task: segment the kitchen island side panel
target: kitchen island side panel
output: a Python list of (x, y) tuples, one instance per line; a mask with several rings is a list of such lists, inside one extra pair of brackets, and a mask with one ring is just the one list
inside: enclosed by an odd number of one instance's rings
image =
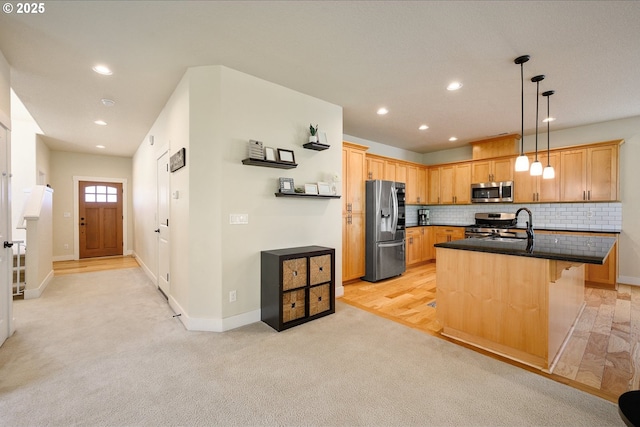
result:
[[(577, 289), (584, 286), (577, 278), (567, 285), (562, 270), (557, 277), (557, 262), (538, 258), (518, 257), (489, 253), (441, 248), (437, 248), (438, 261), (436, 265), (437, 283), (438, 318), (444, 328), (442, 334), (544, 370), (548, 370), (556, 353), (567, 334), (577, 314), (574, 308)], [(572, 314), (557, 315), (565, 309)], [(581, 273), (584, 278), (584, 267), (580, 264)], [(573, 315), (570, 323), (565, 319)], [(572, 291), (563, 290), (568, 286)], [(555, 286), (550, 294), (550, 286)]]

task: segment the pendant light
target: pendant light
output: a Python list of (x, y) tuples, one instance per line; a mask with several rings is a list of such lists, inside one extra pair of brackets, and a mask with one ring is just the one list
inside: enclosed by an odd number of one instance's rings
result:
[(524, 55), (515, 59), (513, 63), (521, 65), (521, 136), (520, 134), (521, 142), (521, 147), (520, 154), (517, 158), (515, 164), (515, 171), (525, 171), (529, 170), (529, 162), (528, 157), (524, 154), (524, 150), (523, 146), (524, 142), (524, 96), (523, 73), (523, 64), (530, 60), (530, 55)]
[(531, 81), (536, 83), (537, 86), (536, 91), (536, 118), (535, 141), (535, 161), (531, 164), (530, 171), (530, 176), (538, 176), (542, 175), (543, 169), (541, 162), (538, 159), (538, 131), (539, 109), (539, 82), (545, 78), (544, 74), (532, 77)]
[(543, 179), (555, 179), (555, 173), (554, 169), (550, 164), (550, 123), (551, 119), (549, 106), (550, 104), (550, 96), (556, 93), (552, 90), (549, 90), (542, 93), (543, 96), (547, 98), (547, 120), (546, 118), (547, 124), (547, 165), (543, 171)]

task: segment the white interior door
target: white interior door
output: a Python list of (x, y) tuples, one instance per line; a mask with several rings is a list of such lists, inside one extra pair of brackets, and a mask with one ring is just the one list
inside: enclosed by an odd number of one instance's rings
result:
[(156, 233), (158, 233), (158, 267), (157, 278), (158, 286), (167, 298), (170, 294), (170, 240), (169, 217), (170, 211), (169, 207), (170, 201), (170, 188), (169, 155), (167, 151), (158, 159), (157, 166), (157, 222)]
[(12, 334), (12, 326), (11, 322), (12, 316), (12, 271), (13, 253), (12, 249), (4, 244), (11, 242), (11, 227), (10, 184), (10, 153), (9, 132), (5, 127), (0, 124), (0, 226), (0, 346)]

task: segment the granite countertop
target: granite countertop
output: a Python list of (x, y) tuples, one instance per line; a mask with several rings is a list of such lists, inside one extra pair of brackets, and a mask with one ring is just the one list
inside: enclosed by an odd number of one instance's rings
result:
[[(565, 226), (560, 226), (556, 227), (552, 226), (544, 226), (540, 227), (534, 227), (534, 230), (547, 231), (554, 231), (573, 232), (586, 234), (595, 233), (599, 233), (620, 234), (622, 229), (600, 229), (596, 228), (584, 229), (568, 228)], [(432, 222), (426, 226), (437, 226), (460, 227), (474, 227), (476, 224), (460, 224), (440, 223), (436, 223)], [(406, 228), (419, 227), (425, 226), (412, 223), (404, 225)], [(524, 232), (525, 228), (523, 227), (515, 227), (509, 230), (515, 230)]]
[(435, 244), (435, 247), (462, 250), (547, 259), (592, 264), (603, 265), (617, 238), (609, 237), (573, 235), (545, 234), (538, 234), (534, 236), (533, 245), (529, 246), (525, 233), (518, 233), (517, 238), (503, 240), (487, 238), (471, 238)]
[(430, 224), (425, 225), (421, 225), (413, 223), (404, 225), (407, 228), (417, 227), (430, 226), (436, 226), (457, 227), (470, 227), (474, 225), (472, 224), (460, 224), (442, 223), (438, 223), (430, 222)]

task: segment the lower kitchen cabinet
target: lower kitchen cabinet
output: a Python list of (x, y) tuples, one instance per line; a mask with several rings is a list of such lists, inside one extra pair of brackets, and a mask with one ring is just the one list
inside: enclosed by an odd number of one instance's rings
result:
[[(433, 229), (434, 236), (432, 245), (439, 243), (447, 242), (455, 240), (464, 239), (465, 237), (465, 228), (463, 227), (434, 226)], [(433, 254), (433, 259), (436, 259), (436, 253), (435, 248)]]
[(434, 257), (432, 227), (426, 226), (422, 226), (420, 227), (412, 227), (406, 230), (406, 242), (407, 252), (406, 264), (409, 266), (432, 260)]
[(316, 246), (300, 247), (265, 251), (261, 251), (261, 320), (276, 330), (281, 331), (335, 312), (335, 250), (331, 248)]

